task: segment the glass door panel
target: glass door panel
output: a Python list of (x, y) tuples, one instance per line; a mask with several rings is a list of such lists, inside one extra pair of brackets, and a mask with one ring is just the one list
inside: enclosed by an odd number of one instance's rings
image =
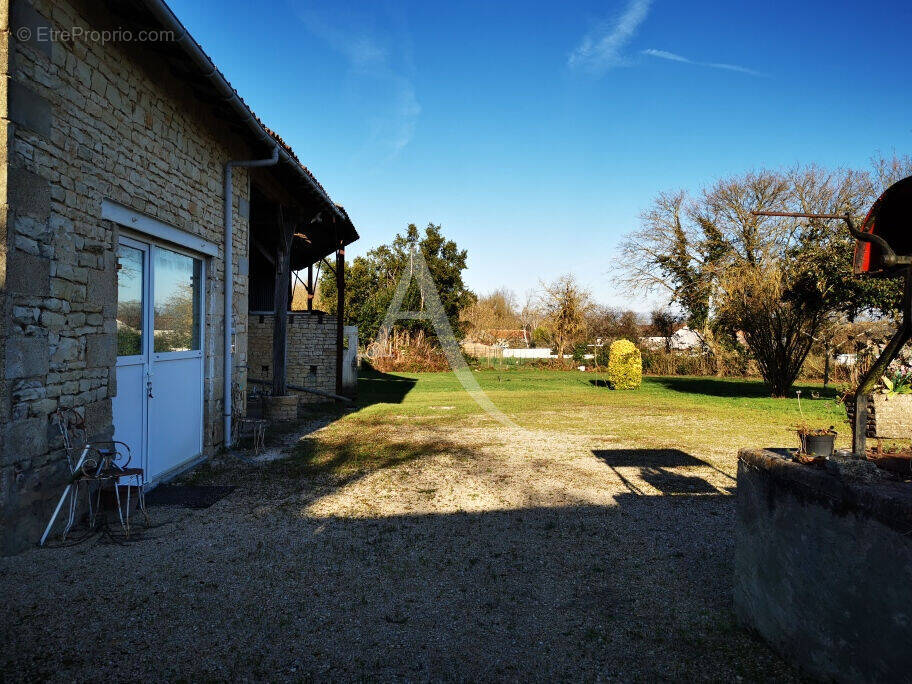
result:
[(162, 248), (156, 248), (154, 252), (154, 353), (161, 353), (200, 350), (201, 260)]
[(118, 278), (118, 296), (116, 321), (117, 331), (117, 356), (137, 356), (143, 354), (143, 332), (144, 328), (143, 303), (143, 296), (145, 281), (144, 250), (122, 244), (118, 248), (117, 274)]

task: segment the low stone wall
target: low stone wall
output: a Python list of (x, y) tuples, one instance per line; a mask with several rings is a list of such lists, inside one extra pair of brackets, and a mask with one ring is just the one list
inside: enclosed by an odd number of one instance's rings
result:
[(266, 409), (266, 417), (272, 421), (286, 421), (295, 420), (298, 416), (299, 399), (293, 395), (286, 396), (273, 396), (267, 397), (265, 401)]
[[(289, 312), (287, 327), (287, 380), (289, 384), (312, 388), (334, 393), (336, 388), (336, 317), (322, 312)], [(274, 315), (253, 313), (249, 315), (248, 360), (249, 377), (265, 380), (272, 380), (272, 347)], [(320, 403), (332, 400), (316, 395), (297, 392), (301, 404)]]
[[(877, 393), (869, 395), (867, 427), (866, 436), (871, 437), (902, 439), (912, 438), (912, 395), (907, 394), (887, 395)], [(847, 416), (850, 424), (854, 423), (855, 407), (855, 401), (847, 398), (846, 405)]]
[(739, 453), (734, 592), (735, 611), (741, 620), (802, 669), (813, 676), (840, 681), (905, 681), (912, 668), (912, 484), (886, 480), (869, 483), (848, 481), (831, 472), (798, 464), (771, 450), (745, 450)]

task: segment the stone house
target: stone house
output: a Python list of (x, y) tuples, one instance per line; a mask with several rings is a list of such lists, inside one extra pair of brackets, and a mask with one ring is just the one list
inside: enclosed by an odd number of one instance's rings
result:
[[(12, 553), (36, 541), (69, 474), (54, 416), (57, 409), (72, 408), (84, 416), (89, 439), (115, 438), (127, 442), (151, 484), (167, 479), (224, 446), (233, 417), (245, 411), (249, 367), (283, 390), (286, 381), (285, 358), (290, 356), (285, 331), (300, 328), (286, 314), (292, 273), (334, 254), (341, 273), (345, 246), (358, 238), (352, 222), (282, 140), (259, 121), (161, 0), (1, 0), (2, 136), (0, 249), (0, 553)], [(342, 328), (313, 312), (312, 334), (300, 337), (299, 348), (320, 337), (319, 351), (307, 365), (322, 382), (339, 382)], [(268, 316), (274, 325), (270, 351), (247, 340)], [(261, 314), (250, 315), (252, 292)]]

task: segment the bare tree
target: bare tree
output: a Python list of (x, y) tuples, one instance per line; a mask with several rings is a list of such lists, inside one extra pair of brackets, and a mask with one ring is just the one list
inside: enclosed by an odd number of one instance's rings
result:
[(541, 299), (543, 308), (546, 313), (558, 358), (563, 358), (564, 350), (586, 338), (586, 316), (592, 305), (590, 293), (580, 286), (572, 274), (567, 274), (550, 283), (542, 283), (542, 294)]
[(487, 295), (480, 297), (461, 312), (461, 320), (467, 324), (467, 334), (469, 338), (486, 343), (495, 342), (496, 332), (509, 329), (514, 329), (521, 323), (516, 310), (517, 306), (515, 293), (506, 288), (500, 288)]
[(757, 216), (752, 211), (780, 209), (820, 213), (850, 213), (860, 220), (883, 186), (910, 169), (910, 160), (875, 161), (873, 171), (829, 170), (810, 165), (785, 171), (762, 170), (718, 181), (693, 200), (682, 193), (658, 195), (651, 209), (643, 214), (640, 229), (632, 233), (623, 244), (623, 271), (619, 277), (628, 287), (663, 292), (683, 309), (691, 326), (700, 330), (711, 353), (715, 354), (715, 331), (724, 332), (730, 339), (742, 332), (773, 394), (780, 397), (791, 385), (808, 353), (809, 345), (831, 313), (841, 313), (851, 319), (863, 311), (887, 312), (895, 307), (898, 290), (890, 281), (862, 280), (852, 277), (851, 260), (853, 241), (839, 222)]
[(543, 310), (540, 299), (534, 290), (530, 290), (526, 293), (524, 302), (518, 313), (518, 317), (522, 327), (525, 340), (528, 346), (532, 346), (534, 333), (541, 326), (546, 314)]

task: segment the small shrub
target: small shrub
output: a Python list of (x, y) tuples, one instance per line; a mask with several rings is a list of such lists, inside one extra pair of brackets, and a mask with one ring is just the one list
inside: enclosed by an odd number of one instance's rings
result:
[(608, 368), (608, 379), (613, 389), (622, 390), (638, 389), (642, 380), (642, 361), (640, 352), (633, 343), (627, 340), (622, 339), (614, 342), (610, 345)]
[(574, 346), (572, 350), (572, 358), (575, 363), (579, 364), (583, 362), (588, 351), (587, 343), (581, 343)]

